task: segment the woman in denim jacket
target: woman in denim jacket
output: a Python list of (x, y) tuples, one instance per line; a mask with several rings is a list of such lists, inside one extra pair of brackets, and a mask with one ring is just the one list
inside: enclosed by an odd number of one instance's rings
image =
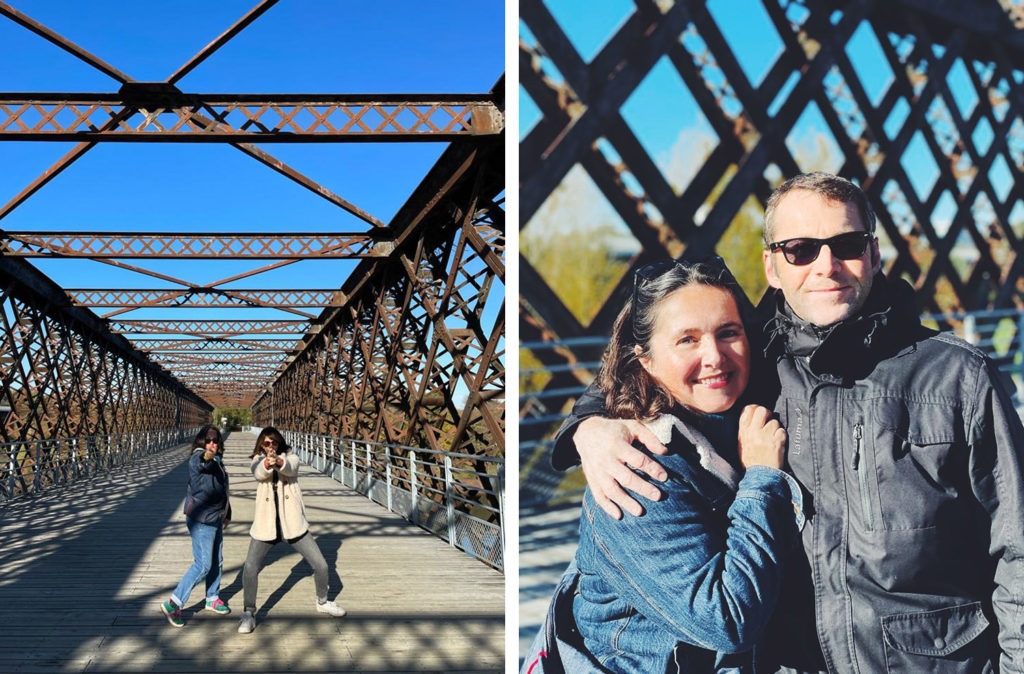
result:
[(184, 508), (186, 523), (191, 538), (194, 561), (168, 599), (160, 604), (160, 609), (173, 627), (183, 627), (182, 607), (186, 604), (193, 589), (200, 581), (205, 579), (206, 595), (204, 609), (219, 615), (231, 613), (228, 605), (219, 597), (223, 560), (223, 528), (230, 521), (229, 480), (222, 459), (224, 448), (222, 435), (215, 426), (206, 426), (195, 436), (188, 463), (189, 477)]
[[(762, 632), (778, 600), (784, 562), (803, 521), (799, 486), (782, 471), (786, 434), (765, 408), (740, 402), (751, 374), (751, 346), (746, 327), (752, 306), (720, 258), (697, 263), (670, 260), (645, 267), (636, 272), (633, 296), (616, 320), (598, 380), (612, 416), (641, 420), (667, 447), (670, 455), (658, 458), (668, 473), (661, 500), (649, 503), (645, 517), (615, 520), (599, 507), (588, 489), (583, 500), (578, 553), (555, 594), (572, 597), (573, 625), (566, 631), (564, 616), (554, 646), (575, 672), (585, 670), (579, 658), (585, 653), (591, 671), (634, 672), (749, 672), (752, 666), (750, 650)], [(522, 670), (534, 674), (553, 671), (550, 645), (540, 635)]]

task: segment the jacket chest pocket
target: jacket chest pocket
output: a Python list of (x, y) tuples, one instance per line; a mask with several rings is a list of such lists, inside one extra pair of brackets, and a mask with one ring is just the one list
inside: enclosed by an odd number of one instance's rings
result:
[(855, 431), (856, 442), (864, 442), (864, 463), (859, 467), (862, 502), (868, 529), (892, 531), (934, 528), (941, 514), (948, 512), (958, 498), (958, 484), (968, 472), (966, 449), (959, 410), (947, 405), (890, 399), (875, 400), (870, 413), (870, 420), (859, 434)]

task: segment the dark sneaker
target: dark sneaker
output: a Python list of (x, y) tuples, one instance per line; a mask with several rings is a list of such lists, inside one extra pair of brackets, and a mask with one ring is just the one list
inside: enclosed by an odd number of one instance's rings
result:
[(244, 611), (241, 617), (237, 632), (244, 634), (247, 634), (253, 632), (256, 623), (252, 612), (248, 611)]
[(204, 610), (211, 611), (217, 614), (222, 615), (230, 614), (231, 610), (225, 602), (219, 598), (212, 601), (206, 601)]
[(317, 612), (327, 614), (336, 617), (342, 617), (346, 615), (346, 610), (332, 601), (328, 601), (323, 603), (318, 602), (316, 608)]
[(180, 628), (184, 626), (184, 621), (181, 615), (181, 609), (169, 600), (161, 603), (160, 607), (162, 612), (166, 617), (168, 621), (172, 626)]

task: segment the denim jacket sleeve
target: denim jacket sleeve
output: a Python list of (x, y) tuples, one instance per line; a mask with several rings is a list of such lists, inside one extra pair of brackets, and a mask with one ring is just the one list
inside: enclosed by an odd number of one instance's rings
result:
[(785, 558), (794, 546), (803, 521), (801, 492), (794, 479), (777, 469), (751, 466), (742, 479), (724, 518), (722, 511), (732, 495), (730, 491), (715, 504), (671, 468), (675, 456), (665, 463), (672, 477), (663, 485), (667, 497), (657, 502), (648, 502), (646, 515), (615, 521), (597, 507), (588, 492), (582, 515), (590, 521), (601, 576), (619, 596), (647, 618), (655, 620), (679, 640), (719, 652), (734, 653), (751, 649), (764, 630), (778, 600)]
[(978, 406), (970, 431), (971, 450), (970, 469), (972, 488), (987, 517), (986, 528), (990, 533), (989, 552), (995, 563), (994, 586), (992, 598), (993, 609), (998, 625), (998, 641), (1001, 652), (1000, 672), (1024, 671), (1024, 459), (1024, 429), (1008, 396), (995, 378), (991, 363), (986, 363), (979, 376), (977, 400)]

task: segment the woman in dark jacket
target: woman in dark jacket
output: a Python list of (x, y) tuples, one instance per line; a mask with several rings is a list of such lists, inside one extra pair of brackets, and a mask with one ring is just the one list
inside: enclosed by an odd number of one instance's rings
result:
[(189, 477), (184, 508), (187, 527), (191, 536), (194, 561), (168, 599), (162, 603), (160, 608), (172, 626), (181, 627), (185, 624), (180, 613), (195, 585), (205, 578), (206, 594), (205, 609), (221, 615), (230, 613), (229, 607), (219, 596), (223, 558), (223, 527), (230, 521), (229, 484), (228, 476), (222, 462), (224, 447), (220, 431), (215, 426), (207, 426), (198, 433), (194, 441), (188, 463)]

